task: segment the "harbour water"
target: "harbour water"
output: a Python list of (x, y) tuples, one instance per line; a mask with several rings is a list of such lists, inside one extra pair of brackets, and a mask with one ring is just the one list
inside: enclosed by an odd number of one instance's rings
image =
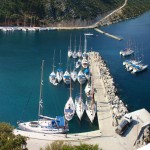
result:
[[(61, 48), (63, 68), (65, 72), (67, 61), (67, 52), (71, 33), (72, 37), (72, 48), (74, 48), (74, 37), (77, 36), (77, 49), (79, 42), (79, 36), (82, 35), (82, 42), (84, 38), (83, 34), (87, 32), (91, 32), (95, 35), (88, 37), (88, 49), (92, 49), (99, 52), (105, 60), (115, 81), (119, 96), (120, 96), (124, 103), (128, 105), (129, 112), (138, 109), (145, 108), (150, 111), (149, 99), (150, 83), (150, 73), (149, 69), (136, 75), (131, 74), (125, 70), (122, 64), (123, 58), (119, 56), (119, 51), (127, 46), (127, 42), (130, 38), (136, 44), (137, 48), (142, 49), (142, 53), (144, 54), (144, 63), (150, 65), (150, 41), (150, 11), (135, 19), (129, 20), (101, 28), (103, 30), (107, 32), (119, 36), (125, 40), (119, 41), (101, 34), (93, 30), (52, 31), (30, 32), (26, 33), (19, 31), (3, 33), (5, 32), (0, 31), (0, 80), (1, 78), (0, 87), (0, 91), (1, 95), (0, 100), (0, 121), (8, 122), (15, 126), (17, 121), (23, 121), (36, 120), (37, 118), (39, 93), (41, 60), (45, 59), (44, 72), (43, 101), (44, 101), (44, 114), (53, 117), (57, 115), (63, 115), (64, 106), (69, 97), (69, 86), (67, 86), (63, 83), (57, 86), (50, 84), (48, 78), (49, 75), (52, 70), (53, 56), (54, 48), (55, 50), (55, 68), (56, 70), (59, 62), (59, 53)], [(85, 113), (80, 123), (76, 115), (69, 123), (70, 132), (82, 132), (94, 130), (98, 128), (97, 120), (92, 125)], [(72, 86), (73, 99), (80, 92), (78, 83), (74, 83)]]

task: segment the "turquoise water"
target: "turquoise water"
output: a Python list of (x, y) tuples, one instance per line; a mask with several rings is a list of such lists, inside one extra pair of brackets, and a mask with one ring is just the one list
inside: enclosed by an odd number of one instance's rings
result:
[[(42, 59), (45, 59), (44, 72), (44, 83), (43, 92), (44, 110), (44, 114), (54, 117), (57, 115), (63, 115), (63, 108), (69, 96), (69, 87), (62, 83), (57, 86), (50, 85), (48, 78), (49, 74), (52, 70), (53, 56), (54, 48), (55, 50), (55, 66), (58, 66), (59, 60), (59, 53), (61, 48), (62, 54), (63, 69), (66, 70), (67, 58), (67, 52), (71, 33), (72, 37), (72, 45), (74, 45), (74, 36), (77, 36), (77, 47), (79, 43), (79, 37), (81, 34), (83, 39), (83, 33), (90, 32), (94, 33), (94, 36), (88, 38), (88, 49), (92, 49), (99, 52), (105, 60), (114, 78), (118, 90), (118, 94), (127, 105), (129, 110), (132, 111), (138, 109), (145, 108), (150, 111), (150, 95), (149, 97), (150, 89), (150, 73), (149, 69), (144, 72), (134, 76), (125, 70), (122, 64), (123, 59), (119, 56), (119, 51), (126, 46), (128, 39), (132, 39), (136, 43), (137, 47), (143, 47), (144, 63), (150, 65), (150, 12), (135, 19), (129, 20), (116, 24), (110, 26), (102, 27), (103, 30), (113, 34), (124, 38), (124, 41), (118, 41), (100, 34), (93, 30), (83, 30), (61, 31), (46, 31), (31, 33), (25, 33), (18, 31), (4, 33), (0, 32), (0, 92), (1, 95), (0, 100), (0, 121), (8, 122), (15, 126), (17, 121), (21, 120), (26, 121), (37, 119), (39, 93), (41, 66)], [(95, 119), (94, 124), (91, 124), (85, 112), (81, 123), (76, 116), (69, 122), (70, 132), (83, 132), (98, 129), (97, 119)], [(79, 84), (75, 83), (73, 86), (73, 98), (79, 93)], [(70, 59), (68, 63), (72, 63)]]

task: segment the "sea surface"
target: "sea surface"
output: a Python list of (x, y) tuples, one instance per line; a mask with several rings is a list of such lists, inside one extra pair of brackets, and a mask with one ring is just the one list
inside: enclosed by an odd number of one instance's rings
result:
[[(150, 11), (136, 18), (108, 26), (102, 27), (100, 29), (123, 38), (121, 42), (101, 34), (93, 30), (76, 30), (52, 31), (30, 32), (25, 33), (20, 31), (10, 32), (3, 33), (5, 32), (0, 31), (0, 122), (7, 122), (17, 127), (17, 121), (27, 121), (36, 120), (38, 112), (39, 90), (40, 84), (41, 64), (42, 60), (45, 60), (44, 69), (44, 78), (43, 95), (44, 109), (43, 111), (44, 115), (49, 115), (54, 118), (57, 115), (63, 115), (64, 106), (69, 97), (69, 86), (66, 86), (63, 82), (57, 86), (50, 85), (48, 77), (52, 70), (53, 58), (53, 54), (55, 49), (55, 70), (57, 69), (60, 58), (60, 49), (62, 53), (61, 60), (65, 72), (67, 64), (72, 64), (73, 69), (73, 60), (67, 60), (67, 53), (71, 34), (72, 38), (72, 50), (74, 47), (75, 35), (77, 39), (77, 49), (78, 49), (80, 34), (82, 38), (82, 48), (84, 45), (84, 33), (89, 32), (95, 34), (87, 38), (87, 46), (88, 50), (98, 51), (105, 60), (109, 68), (111, 73), (114, 78), (115, 84), (118, 90), (118, 95), (128, 107), (128, 111), (136, 111), (134, 110), (145, 108), (150, 112), (150, 68), (143, 72), (136, 75), (127, 72), (122, 64), (124, 58), (120, 57), (119, 51), (127, 47), (130, 40), (131, 42), (131, 47), (136, 50), (135, 56), (139, 59), (143, 58), (143, 63), (150, 65)], [(95, 123), (91, 124), (85, 112), (81, 122), (80, 122), (75, 114), (74, 118), (69, 123), (70, 133), (90, 131), (98, 129), (97, 117), (93, 122)], [(73, 98), (80, 93), (79, 83), (73, 83), (72, 88)]]

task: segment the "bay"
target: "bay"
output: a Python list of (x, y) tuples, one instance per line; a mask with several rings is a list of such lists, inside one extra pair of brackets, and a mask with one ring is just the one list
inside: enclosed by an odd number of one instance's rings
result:
[[(54, 86), (49, 83), (48, 77), (52, 69), (54, 48), (55, 50), (55, 69), (58, 68), (60, 48), (62, 53), (62, 57), (63, 69), (66, 70), (67, 60), (67, 53), (70, 37), (72, 34), (72, 47), (73, 49), (75, 36), (77, 37), (77, 49), (78, 47), (80, 34), (82, 37), (82, 46), (84, 46), (83, 42), (84, 40), (84, 33), (91, 32), (95, 35), (88, 37), (88, 49), (92, 49), (99, 52), (105, 60), (115, 81), (116, 86), (118, 89), (118, 95), (128, 107), (129, 111), (133, 111), (138, 109), (145, 108), (150, 112), (150, 95), (149, 97), (150, 89), (150, 73), (149, 68), (145, 71), (137, 75), (133, 75), (126, 71), (122, 65), (123, 59), (119, 56), (119, 51), (127, 46), (127, 42), (130, 38), (135, 43), (140, 50), (142, 46), (144, 57), (144, 63), (150, 65), (150, 12), (148, 12), (135, 19), (128, 20), (115, 24), (100, 28), (103, 30), (123, 38), (125, 40), (119, 41), (103, 35), (93, 30), (72, 30), (56, 31), (28, 32), (26, 33), (18, 31), (5, 33), (0, 31), (0, 88), (1, 97), (0, 98), (0, 122), (8, 122), (17, 127), (17, 121), (28, 121), (37, 119), (39, 92), (40, 81), (41, 61), (45, 59), (44, 72), (43, 100), (44, 102), (44, 114), (53, 117), (57, 115), (63, 115), (64, 106), (69, 96), (69, 87), (62, 83), (58, 86)], [(95, 119), (94, 124), (91, 124), (85, 113), (81, 122), (78, 119), (76, 115), (69, 123), (70, 133), (78, 132), (83, 132), (98, 129), (97, 119)], [(79, 83), (72, 84), (73, 90), (73, 99), (79, 92)], [(69, 64), (73, 62), (69, 59)]]

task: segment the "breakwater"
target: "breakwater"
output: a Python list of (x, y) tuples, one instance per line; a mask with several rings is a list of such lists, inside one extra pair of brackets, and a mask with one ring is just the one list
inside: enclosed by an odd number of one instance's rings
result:
[(96, 31), (100, 33), (115, 39), (120, 41), (124, 39), (116, 36), (103, 31), (97, 28), (95, 28)]
[[(117, 95), (116, 93), (117, 91), (114, 81), (106, 64), (102, 57), (100, 56), (98, 52), (91, 52), (89, 53), (90, 67), (91, 72), (92, 70), (92, 75), (94, 79), (95, 98), (95, 99), (97, 103), (97, 113), (99, 125), (100, 130), (102, 130), (101, 126), (102, 127), (110, 126), (108, 127), (111, 128), (113, 123), (114, 127), (115, 126), (118, 124), (117, 121), (118, 123), (117, 119), (121, 119), (128, 111), (125, 104), (123, 102)], [(109, 118), (104, 120), (103, 120), (104, 118)], [(105, 111), (105, 115), (104, 113)]]

